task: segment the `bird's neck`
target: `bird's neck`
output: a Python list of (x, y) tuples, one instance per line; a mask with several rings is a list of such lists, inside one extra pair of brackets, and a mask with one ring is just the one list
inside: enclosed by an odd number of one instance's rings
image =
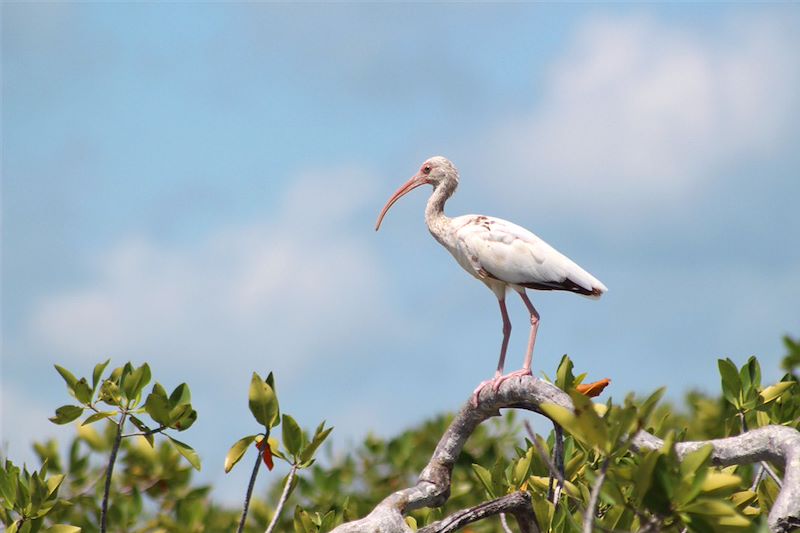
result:
[(455, 182), (446, 181), (435, 187), (433, 192), (428, 201), (425, 212), (425, 220), (430, 232), (439, 242), (446, 245), (448, 238), (448, 230), (450, 219), (444, 213), (444, 205), (447, 200), (455, 192), (456, 186)]

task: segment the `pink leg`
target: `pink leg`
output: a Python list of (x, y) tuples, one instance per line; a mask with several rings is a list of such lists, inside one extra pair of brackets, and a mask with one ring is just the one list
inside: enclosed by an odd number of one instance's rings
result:
[(540, 319), (540, 315), (536, 310), (524, 291), (519, 293), (525, 304), (530, 314), (531, 328), (530, 336), (523, 367), (523, 371), (530, 373), (532, 361), (532, 356), (538, 329)]
[(483, 382), (477, 387), (473, 393), (472, 402), (474, 406), (477, 406), (478, 401), (478, 397), (482, 389), (488, 385), (493, 383), (502, 376), (506, 354), (512, 327), (508, 314), (504, 298), (498, 300), (501, 312), (503, 323), (503, 339), (497, 369), (494, 378)]
[(518, 376), (525, 376), (532, 375), (531, 368), (533, 351), (535, 343), (540, 317), (524, 290), (519, 293), (530, 314), (531, 330), (524, 363), (522, 369), (512, 372), (504, 376), (499, 376), (494, 379), (493, 388), (496, 391), (504, 381), (510, 378)]

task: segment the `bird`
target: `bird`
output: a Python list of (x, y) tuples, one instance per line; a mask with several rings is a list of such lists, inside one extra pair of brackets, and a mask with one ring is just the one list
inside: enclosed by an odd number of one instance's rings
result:
[[(541, 316), (526, 293), (527, 289), (547, 291), (565, 291), (596, 299), (609, 290), (603, 283), (530, 231), (509, 221), (489, 216), (471, 214), (450, 218), (444, 214), (445, 203), (456, 191), (460, 178), (458, 168), (444, 156), (435, 156), (424, 161), (417, 173), (402, 185), (388, 200), (379, 215), (374, 229), (378, 231), (387, 212), (401, 197), (420, 186), (431, 185), (433, 190), (425, 208), (425, 222), (432, 236), (449, 251), (463, 269), (486, 285), (495, 295), (498, 301), (502, 319), (502, 340), (498, 364), (493, 378), (480, 383), (473, 393), (471, 402), (477, 406), (481, 392), (490, 386), (496, 391), (505, 380), (517, 376), (530, 376), (533, 352)], [(506, 305), (506, 293), (514, 290), (521, 298), (530, 316), (530, 331), (523, 367), (517, 371), (504, 375), (505, 358), (512, 327)]]

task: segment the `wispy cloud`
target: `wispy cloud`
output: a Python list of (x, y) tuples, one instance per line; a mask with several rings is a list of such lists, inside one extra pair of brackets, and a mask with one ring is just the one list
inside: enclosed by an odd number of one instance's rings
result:
[(224, 228), (183, 246), (166, 245), (144, 237), (127, 238), (91, 261), (89, 282), (50, 294), (37, 305), (29, 323), (28, 336), (48, 352), (61, 354), (69, 360), (96, 359), (112, 353), (114, 357), (151, 358), (167, 364), (215, 367), (220, 359), (246, 369), (245, 361), (264, 360), (284, 378), (309, 367), (327, 343), (347, 346), (356, 331), (377, 331), (381, 326), (370, 317), (389, 313), (383, 306), (381, 273), (371, 252), (349, 227), (366, 198), (371, 196), (372, 184), (363, 171), (346, 169), (332, 172), (309, 172), (297, 178), (286, 192), (279, 211), (245, 225)]
[(675, 203), (701, 191), (741, 163), (768, 157), (787, 144), (782, 138), (794, 126), (800, 100), (797, 95), (800, 67), (793, 52), (800, 42), (788, 23), (776, 18), (732, 19), (711, 31), (706, 27), (676, 26), (644, 16), (594, 17), (585, 20), (576, 30), (572, 43), (552, 68), (542, 98), (531, 112), (497, 126), (486, 142), (492, 147), (490, 166), (508, 168), (518, 190), (541, 193), (555, 202), (549, 204), (554, 211), (581, 211), (620, 219), (659, 206), (675, 207)]

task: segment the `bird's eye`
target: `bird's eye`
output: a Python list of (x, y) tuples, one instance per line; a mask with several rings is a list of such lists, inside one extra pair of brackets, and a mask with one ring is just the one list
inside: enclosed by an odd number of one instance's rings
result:
[(422, 170), (424, 174), (428, 175), (431, 171), (431, 166), (429, 165), (425, 165)]

